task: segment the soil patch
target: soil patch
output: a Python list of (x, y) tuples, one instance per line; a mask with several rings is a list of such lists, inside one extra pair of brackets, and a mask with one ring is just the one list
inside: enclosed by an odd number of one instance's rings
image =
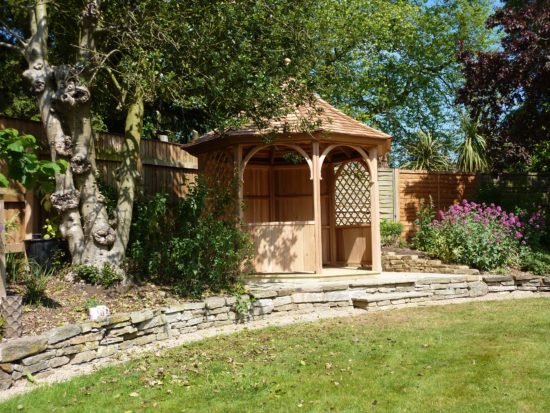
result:
[[(154, 308), (182, 300), (171, 294), (167, 288), (148, 283), (139, 285), (118, 286), (107, 289), (97, 286), (70, 282), (53, 276), (48, 283), (46, 291), (46, 297), (41, 305), (35, 305), (25, 304), (23, 312), (23, 335), (37, 335), (56, 327), (66, 324), (81, 322), (88, 320), (88, 307), (96, 305), (106, 305), (112, 313), (128, 312), (148, 308)], [(9, 294), (25, 295), (25, 287), (17, 284), (9, 287)]]

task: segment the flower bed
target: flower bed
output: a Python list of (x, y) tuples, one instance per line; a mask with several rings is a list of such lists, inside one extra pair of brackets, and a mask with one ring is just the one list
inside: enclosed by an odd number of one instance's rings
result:
[(433, 256), (448, 262), (454, 262), (471, 266), (483, 270), (490, 270), (509, 266), (520, 267), (520, 257), (528, 252), (530, 247), (538, 247), (545, 225), (544, 218), (541, 208), (529, 215), (524, 212), (513, 213), (502, 210), (501, 206), (481, 204), (465, 200), (461, 203), (453, 205), (446, 211), (440, 211), (436, 214), (430, 206), (423, 205), (420, 212), (418, 221), (419, 229), (414, 239), (415, 247)]

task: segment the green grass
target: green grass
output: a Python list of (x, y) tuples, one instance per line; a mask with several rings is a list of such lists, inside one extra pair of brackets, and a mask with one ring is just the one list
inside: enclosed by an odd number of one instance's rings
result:
[(25, 412), (270, 412), (499, 412), (550, 412), (550, 299), (540, 299), (474, 303), (450, 306), (400, 310), (280, 328), (272, 328), (211, 339), (167, 351), (123, 365), (104, 369), (94, 374), (49, 387), (43, 387), (0, 405), (0, 412), (16, 412), (18, 406)]

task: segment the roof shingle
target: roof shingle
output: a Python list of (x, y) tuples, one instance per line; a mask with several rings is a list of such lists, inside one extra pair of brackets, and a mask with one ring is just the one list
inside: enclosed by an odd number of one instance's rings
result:
[[(368, 126), (345, 114), (317, 96), (315, 105), (309, 105), (301, 106), (280, 119), (270, 121), (265, 129), (259, 129), (253, 122), (238, 129), (231, 129), (224, 132), (223, 136), (228, 137), (247, 137), (258, 136), (273, 133), (281, 133), (294, 134), (306, 132), (321, 132), (336, 133), (361, 137), (379, 138), (383, 140), (391, 139), (391, 136), (374, 128)], [(193, 146), (216, 139), (222, 136), (218, 131), (211, 131), (187, 145)]]

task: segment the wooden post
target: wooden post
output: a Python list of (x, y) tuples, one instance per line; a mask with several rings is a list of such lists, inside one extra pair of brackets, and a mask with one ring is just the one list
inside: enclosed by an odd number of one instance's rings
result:
[(321, 206), (320, 183), (321, 175), (319, 157), (319, 142), (314, 141), (312, 145), (313, 181), (313, 194), (314, 216), (315, 228), (314, 232), (315, 236), (315, 273), (320, 274), (322, 273), (322, 238), (321, 215)]
[(336, 230), (336, 215), (335, 200), (336, 180), (334, 172), (334, 166), (331, 162), (329, 165), (329, 172), (328, 176), (330, 181), (326, 183), (329, 191), (329, 212), (330, 234), (330, 260), (331, 264), (335, 266), (337, 263), (337, 253)]
[(276, 211), (276, 199), (275, 195), (276, 185), (274, 161), (274, 150), (272, 150), (270, 163), (268, 171), (268, 190), (269, 200), (268, 217), (270, 222), (278, 221)]
[(371, 238), (372, 260), (372, 270), (375, 272), (382, 272), (381, 255), (380, 215), (379, 200), (378, 170), (377, 159), (378, 154), (376, 146), (369, 149), (369, 164), (371, 180)]
[(243, 219), (243, 190), (244, 170), (242, 170), (242, 166), (243, 154), (242, 145), (237, 145), (235, 148), (235, 160), (236, 166), (235, 164), (237, 174), (238, 184), (237, 182), (238, 188), (238, 198), (237, 207), (238, 211), (237, 211), (239, 219), (242, 223)]
[(24, 239), (32, 239), (33, 232), (36, 232), (34, 227), (34, 223), (39, 221), (35, 218), (41, 205), (36, 205), (34, 191), (33, 189), (26, 189), (25, 194), (25, 203), (24, 220), (23, 224), (25, 232), (25, 236)]
[(5, 249), (5, 217), (4, 200), (4, 196), (5, 190), (0, 188), (0, 301), (7, 296), (6, 264)]
[(400, 183), (399, 176), (400, 172), (398, 168), (394, 168), (393, 171), (393, 207), (394, 211), (393, 218), (395, 222), (400, 222)]

